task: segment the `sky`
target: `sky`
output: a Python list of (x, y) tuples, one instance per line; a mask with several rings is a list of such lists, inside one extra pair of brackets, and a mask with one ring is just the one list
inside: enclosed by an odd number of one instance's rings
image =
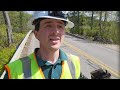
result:
[[(109, 15), (108, 20), (109, 21), (110, 20), (114, 20), (116, 17), (113, 15)], [(33, 14), (34, 11), (26, 11), (27, 13), (32, 14)], [(90, 13), (85, 13), (88, 14), (88, 17)], [(114, 10), (113, 12), (115, 12)], [(98, 18), (99, 18), (99, 17), (98, 16)]]
[(32, 14), (33, 14), (34, 11), (26, 11), (27, 13)]

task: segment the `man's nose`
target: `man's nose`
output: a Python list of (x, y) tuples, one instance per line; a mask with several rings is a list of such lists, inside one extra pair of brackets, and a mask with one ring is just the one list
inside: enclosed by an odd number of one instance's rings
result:
[(56, 35), (60, 33), (58, 28), (56, 26), (52, 31), (52, 33)]

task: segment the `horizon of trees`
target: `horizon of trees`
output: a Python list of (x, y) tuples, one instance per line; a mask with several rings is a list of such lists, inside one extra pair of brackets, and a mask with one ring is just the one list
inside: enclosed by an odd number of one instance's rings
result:
[[(99, 41), (105, 43), (118, 44), (120, 43), (119, 40), (119, 32), (120, 34), (119, 27), (120, 24), (119, 19), (119, 12), (117, 11), (70, 11), (68, 17), (69, 15), (69, 19), (73, 22), (74, 22), (75, 26), (73, 29), (67, 30), (71, 33), (81, 35), (87, 38), (91, 38), (94, 41)], [(109, 18), (111, 17), (112, 19)]]

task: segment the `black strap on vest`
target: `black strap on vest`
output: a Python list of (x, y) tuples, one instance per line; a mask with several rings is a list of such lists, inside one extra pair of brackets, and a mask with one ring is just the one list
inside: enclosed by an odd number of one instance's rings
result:
[(23, 69), (24, 77), (22, 78), (27, 79), (31, 79), (31, 59), (30, 61), (29, 57), (25, 57), (20, 59), (22, 63), (23, 67)]
[(72, 79), (75, 79), (75, 67), (72, 61), (71, 60), (71, 56), (68, 54), (67, 53), (68, 61), (67, 59), (68, 64), (72, 77)]

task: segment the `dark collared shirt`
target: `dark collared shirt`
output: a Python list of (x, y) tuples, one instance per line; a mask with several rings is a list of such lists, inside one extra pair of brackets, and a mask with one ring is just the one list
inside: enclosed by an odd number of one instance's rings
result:
[[(61, 74), (62, 70), (62, 61), (67, 60), (67, 57), (65, 53), (61, 50), (60, 49), (60, 54), (58, 60), (54, 63), (56, 64), (52, 64), (46, 61), (43, 61), (40, 57), (36, 55), (37, 59), (37, 61), (39, 65), (42, 69), (43, 72), (46, 79), (60, 79)], [(36, 51), (35, 50), (35, 52), (36, 52)]]

